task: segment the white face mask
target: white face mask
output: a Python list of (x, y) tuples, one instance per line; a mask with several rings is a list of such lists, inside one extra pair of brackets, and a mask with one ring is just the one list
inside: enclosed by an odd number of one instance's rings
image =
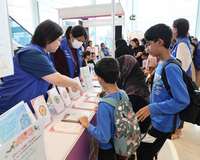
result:
[(72, 42), (72, 47), (76, 49), (78, 49), (82, 46), (83, 42), (79, 41), (76, 39), (75, 38)]

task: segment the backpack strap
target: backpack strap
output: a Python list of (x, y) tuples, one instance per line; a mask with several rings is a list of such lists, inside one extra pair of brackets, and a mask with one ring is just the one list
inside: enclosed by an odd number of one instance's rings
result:
[[(178, 65), (180, 67), (181, 71), (183, 71), (181, 67), (181, 65), (177, 60), (173, 59), (169, 59), (163, 66), (161, 76), (163, 83), (167, 91), (170, 95), (172, 97), (174, 96), (172, 95), (170, 87), (168, 81), (167, 82), (166, 69), (165, 71), (166, 66), (170, 64), (171, 63)], [(175, 114), (173, 121), (173, 130), (175, 133), (176, 127), (176, 123), (178, 114), (179, 113)]]
[(106, 98), (100, 98), (100, 102), (104, 102), (114, 107), (116, 107), (118, 103), (117, 101), (112, 98), (108, 98), (110, 97)]
[(168, 65), (171, 63), (178, 65), (180, 67), (181, 71), (183, 71), (181, 67), (181, 65), (177, 60), (173, 59), (169, 59), (163, 66), (162, 70), (161, 75), (162, 80), (167, 91), (170, 95), (172, 97), (173, 97), (171, 91), (170, 87), (167, 80), (166, 71), (165, 69), (167, 66)]
[[(118, 104), (120, 102), (111, 97), (102, 97), (104, 98), (100, 98), (100, 102), (104, 102), (114, 107), (116, 107)], [(120, 101), (124, 101), (122, 100), (126, 101), (129, 101), (129, 99), (126, 93), (124, 92), (126, 91), (120, 90), (120, 97), (121, 95), (120, 99), (121, 97)]]

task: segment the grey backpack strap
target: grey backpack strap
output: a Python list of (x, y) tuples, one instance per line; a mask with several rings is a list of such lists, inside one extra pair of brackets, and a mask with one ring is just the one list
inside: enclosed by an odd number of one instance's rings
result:
[(112, 98), (100, 98), (100, 102), (103, 102), (108, 104), (114, 107), (116, 107), (118, 104), (118, 102)]
[[(118, 104), (120, 102), (110, 97), (102, 97), (104, 98), (100, 98), (100, 102), (104, 102), (111, 105), (112, 106), (116, 107)], [(129, 99), (125, 91), (121, 90), (120, 91), (120, 95), (121, 93), (120, 97), (120, 101), (129, 101)]]

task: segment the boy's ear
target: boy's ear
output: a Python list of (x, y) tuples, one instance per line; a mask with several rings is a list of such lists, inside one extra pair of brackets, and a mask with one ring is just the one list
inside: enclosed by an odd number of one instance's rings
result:
[(157, 40), (158, 44), (163, 45), (164, 45), (164, 41), (162, 39), (158, 39), (158, 42)]

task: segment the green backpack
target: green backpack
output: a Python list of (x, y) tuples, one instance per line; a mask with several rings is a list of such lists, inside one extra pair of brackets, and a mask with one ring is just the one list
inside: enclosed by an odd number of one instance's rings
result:
[(101, 97), (100, 102), (104, 102), (114, 107), (115, 107), (115, 111), (114, 115), (115, 121), (115, 129), (116, 127), (114, 138), (110, 141), (113, 143), (115, 151), (116, 154), (121, 156), (128, 157), (129, 157), (135, 153), (140, 144), (141, 140), (141, 134), (138, 122), (134, 112), (133, 111), (131, 104), (127, 95), (124, 91), (120, 91), (121, 93), (121, 100), (119, 101), (114, 100), (116, 99), (110, 98), (102, 98)]

